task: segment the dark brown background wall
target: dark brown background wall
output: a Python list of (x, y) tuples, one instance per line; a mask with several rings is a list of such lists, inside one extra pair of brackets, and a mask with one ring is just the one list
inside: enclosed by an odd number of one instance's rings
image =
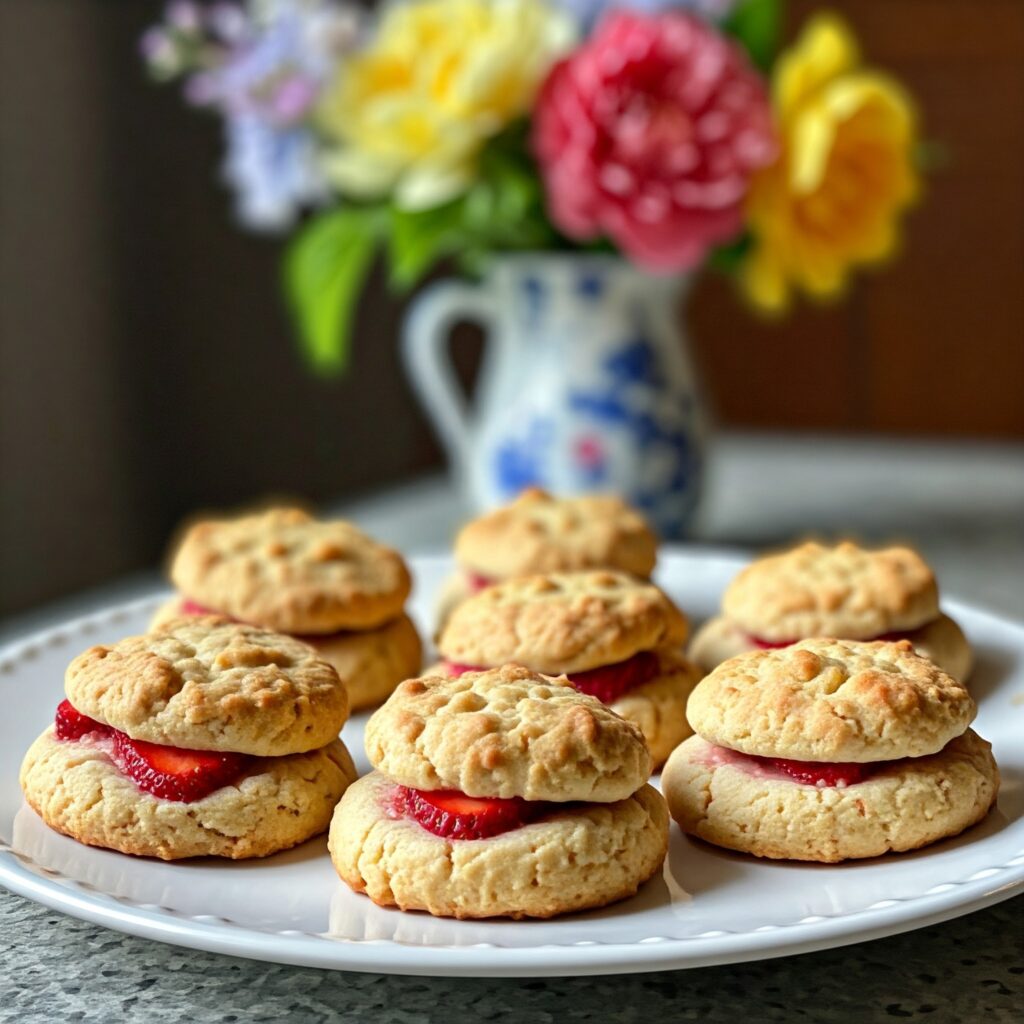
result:
[[(161, 3), (102, 0), (1, 0), (0, 5), (0, 614), (156, 561), (171, 527), (196, 506), (228, 505), (274, 491), (328, 500), (441, 464), (439, 451), (401, 375), (395, 348), (401, 308), (375, 281), (362, 307), (350, 375), (334, 382), (311, 379), (296, 360), (278, 290), (279, 243), (242, 234), (231, 223), (229, 197), (215, 179), (221, 148), (217, 121), (185, 108), (175, 89), (150, 87), (135, 56), (138, 34), (160, 11)], [(778, 325), (761, 323), (739, 305), (728, 282), (708, 276), (700, 283), (687, 315), (721, 423), (727, 426), (1024, 437), (1024, 4), (1019, 0), (854, 0), (834, 5), (848, 14), (870, 56), (899, 75), (921, 100), (927, 132), (949, 155), (910, 222), (904, 256), (896, 265), (857, 283), (846, 304), (828, 309), (805, 307)], [(799, 2), (790, 8), (794, 26), (816, 5)]]

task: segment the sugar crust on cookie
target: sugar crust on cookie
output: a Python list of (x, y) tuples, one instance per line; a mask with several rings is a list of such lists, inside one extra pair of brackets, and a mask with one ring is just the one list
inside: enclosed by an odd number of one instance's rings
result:
[(456, 789), (473, 796), (568, 802), (578, 800), (605, 802), (627, 798), (649, 778), (652, 763), (640, 729), (593, 698), (578, 692), (565, 679), (552, 679), (513, 665), (498, 669), (466, 673), (458, 677), (428, 676), (402, 683), (383, 706), (374, 713), (366, 727), (366, 753), (374, 767), (403, 785), (421, 789)]
[(183, 748), (232, 751), (270, 757), (320, 748), (336, 737), (348, 714), (348, 697), (336, 671), (303, 642), (261, 628), (234, 623), (223, 618), (199, 616), (167, 622), (158, 632), (93, 646), (72, 660), (65, 675), (65, 691), (72, 705), (82, 713), (138, 739)]
[(557, 498), (537, 488), (529, 488), (508, 505), (480, 517), (465, 525), (455, 540), (455, 556), (459, 564), (482, 575), (499, 579), (530, 574), (609, 568), (647, 578), (655, 566), (657, 539), (641, 514), (616, 497), (604, 495)]
[(750, 754), (810, 761), (874, 761), (934, 754), (967, 728), (975, 716), (977, 707), (966, 688), (931, 662), (915, 653), (909, 640), (894, 642), (808, 639), (783, 649), (751, 651), (723, 663), (697, 685), (690, 697), (686, 713), (695, 732), (714, 743)]
[(289, 634), (330, 633), (345, 629), (369, 629), (399, 616), (411, 589), (411, 579), (403, 558), (395, 551), (373, 540), (345, 521), (318, 521), (300, 509), (275, 508), (255, 515), (196, 523), (187, 531), (173, 559), (170, 572), (173, 582), (184, 595), (207, 607), (246, 622), (257, 623)]
[(871, 639), (886, 633), (916, 628), (939, 616), (938, 590), (932, 571), (916, 551), (901, 546), (869, 551), (847, 541), (831, 548), (812, 541), (780, 554), (762, 557), (741, 571), (727, 588), (722, 601), (723, 613), (747, 632), (772, 642), (817, 636)]
[(685, 616), (658, 587), (617, 572), (596, 571), (580, 573), (559, 573), (515, 579), (487, 588), (456, 607), (439, 639), (439, 650), (446, 659), (464, 664), (483, 665), (521, 664), (549, 674), (577, 672), (622, 661), (641, 651), (684, 644), (689, 626)]

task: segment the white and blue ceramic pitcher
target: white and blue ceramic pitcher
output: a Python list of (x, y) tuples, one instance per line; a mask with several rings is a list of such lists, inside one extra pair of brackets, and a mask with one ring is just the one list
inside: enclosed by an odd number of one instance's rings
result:
[[(686, 281), (648, 275), (612, 255), (529, 254), (499, 258), (482, 284), (443, 280), (422, 292), (405, 323), (404, 357), (413, 384), (430, 413), (455, 470), (474, 504), (481, 509), (503, 503), (531, 484), (562, 495), (601, 491), (618, 493), (644, 512), (665, 538), (684, 534), (696, 509), (702, 477), (703, 421), (695, 377), (681, 330), (681, 304)], [(479, 321), (487, 332), (486, 350), (472, 407), (461, 391), (449, 361), (447, 343), (450, 326), (461, 320)]]

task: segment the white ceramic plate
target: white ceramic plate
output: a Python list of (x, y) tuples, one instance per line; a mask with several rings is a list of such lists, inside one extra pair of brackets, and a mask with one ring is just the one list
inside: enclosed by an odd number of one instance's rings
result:
[[(916, 853), (832, 866), (761, 862), (689, 840), (674, 827), (664, 873), (647, 884), (635, 898), (604, 910), (543, 922), (457, 922), (378, 908), (342, 885), (333, 873), (323, 838), (266, 860), (236, 863), (206, 860), (169, 864), (88, 848), (49, 830), (23, 802), (16, 779), (23, 751), (51, 719), (62, 694), (63, 669), (71, 657), (90, 644), (142, 631), (160, 597), (91, 615), (7, 648), (0, 656), (0, 685), (5, 711), (0, 723), (0, 884), (49, 907), (126, 932), (205, 950), (301, 965), (399, 974), (517, 976), (596, 974), (701, 966), (799, 953), (892, 934), (957, 916), (1006, 898), (1024, 887), (1024, 627), (952, 601), (946, 603), (975, 644), (978, 665), (971, 684), (981, 706), (976, 731), (993, 742), (1004, 779), (997, 810), (968, 834)], [(721, 591), (742, 562), (732, 556), (676, 550), (662, 557), (660, 583), (697, 621), (715, 611)], [(451, 563), (441, 557), (413, 559), (417, 584), (414, 610), (421, 624), (428, 622), (432, 597)], [(361, 717), (347, 724), (343, 736), (363, 770)]]

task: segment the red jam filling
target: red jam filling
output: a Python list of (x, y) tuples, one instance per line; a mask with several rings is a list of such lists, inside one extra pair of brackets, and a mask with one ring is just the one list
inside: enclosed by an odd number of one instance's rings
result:
[[(654, 652), (645, 651), (634, 655), (624, 661), (568, 675), (570, 682), (580, 691), (596, 698), (606, 704), (612, 703), (625, 693), (651, 680), (659, 674), (660, 666), (658, 657)], [(471, 671), (486, 671), (485, 667), (447, 661), (443, 665), (449, 675), (456, 677)]]
[(651, 680), (659, 674), (660, 666), (658, 655), (649, 651), (642, 651), (621, 662), (569, 675), (569, 679), (578, 690), (595, 697), (608, 705), (627, 692)]
[(819, 787), (846, 787), (863, 781), (878, 763), (834, 762), (809, 762), (778, 758), (763, 758), (770, 768), (783, 773), (799, 783)]
[(55, 717), (55, 735), (62, 740), (78, 740), (87, 735), (109, 738), (112, 743), (112, 759), (119, 770), (133, 781), (138, 788), (163, 799), (181, 802), (194, 802), (235, 781), (246, 770), (253, 759), (250, 755), (236, 753), (185, 749), (135, 740), (118, 730), (85, 716), (65, 700), (58, 707)]
[(446, 673), (451, 676), (456, 678), (468, 672), (486, 671), (486, 667), (448, 661), (444, 661), (443, 666)]
[(876, 771), (895, 762), (815, 762), (751, 755), (718, 745), (709, 745), (701, 761), (709, 766), (732, 765), (756, 777), (769, 778), (784, 776), (801, 784), (818, 787), (844, 787), (854, 785), (863, 781)]
[(476, 593), (492, 585), (496, 580), (470, 570), (465, 570), (465, 576), (468, 587), (471, 593)]
[[(747, 633), (748, 641), (758, 648), (767, 650), (772, 649), (781, 649), (792, 645), (800, 641), (797, 639), (778, 641), (771, 641)], [(893, 642), (904, 639), (907, 634), (898, 632), (889, 632), (867, 639), (870, 641), (880, 641)]]
[(393, 797), (393, 809), (397, 815), (411, 818), (432, 834), (445, 839), (464, 840), (484, 839), (510, 831), (530, 822), (545, 812), (549, 805), (539, 801), (527, 801), (519, 797), (506, 799), (470, 797), (457, 790), (442, 790), (424, 791), (397, 785)]
[[(222, 615), (225, 613), (218, 612), (188, 598), (182, 598), (179, 609), (182, 615), (199, 616)], [(231, 618), (229, 615), (225, 617)]]

